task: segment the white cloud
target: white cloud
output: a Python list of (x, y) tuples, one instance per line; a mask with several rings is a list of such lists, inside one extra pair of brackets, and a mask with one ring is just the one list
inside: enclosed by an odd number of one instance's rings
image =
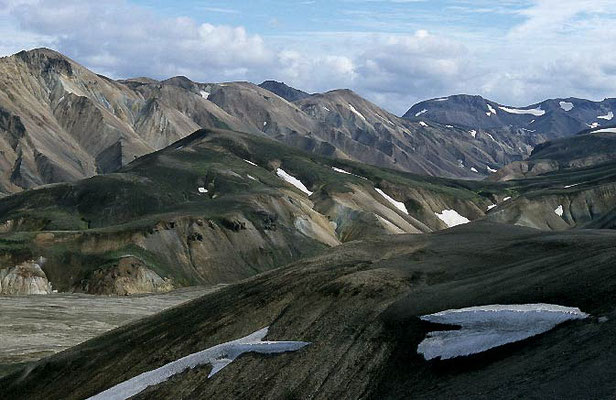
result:
[(0, 0), (0, 53), (8, 54), (27, 47), (44, 46), (55, 48), (96, 71), (116, 77), (145, 76), (163, 78), (182, 74), (198, 81), (279, 79), (304, 90), (317, 91), (349, 87), (390, 110), (400, 114), (418, 100), (458, 93), (480, 94), (502, 103), (516, 106), (524, 105), (550, 97), (578, 96), (596, 99), (616, 94), (616, 54), (609, 51), (609, 44), (616, 40), (615, 14), (611, 9), (614, 0), (554, 0), (504, 1), (495, 6), (492, 1), (477, 0), (460, 2), (461, 12), (512, 16), (517, 23), (507, 30), (440, 23), (437, 18), (427, 19), (423, 26), (411, 30), (410, 25), (401, 25), (408, 33), (330, 32), (303, 32), (283, 37), (264, 37), (248, 32), (242, 27), (200, 23), (189, 17), (166, 18), (124, 0), (95, 1), (91, 0)]

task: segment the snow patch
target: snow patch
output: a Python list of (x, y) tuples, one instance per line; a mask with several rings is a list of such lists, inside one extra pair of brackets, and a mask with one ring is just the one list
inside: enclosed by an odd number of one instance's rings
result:
[(445, 125), (446, 128), (452, 129), (454, 127), (451, 125)]
[(336, 172), (344, 174), (352, 175), (351, 173), (342, 169), (336, 167), (332, 167), (332, 169)]
[(570, 102), (560, 101), (559, 104), (561, 108), (562, 109), (567, 112), (572, 110), (574, 107), (573, 103)]
[(461, 215), (455, 210), (451, 209), (452, 210), (444, 210), (440, 213), (435, 213), (436, 216), (441, 220), (449, 227), (457, 226), (458, 225), (465, 224), (471, 221), (465, 217)]
[(330, 111), (330, 109), (324, 106), (322, 106), (323, 109), (328, 112)]
[(575, 183), (577, 184), (573, 184), (564, 186), (565, 189), (571, 188), (577, 186), (581, 184), (582, 183)]
[(593, 134), (598, 133), (616, 133), (616, 128), (606, 128), (602, 129), (595, 131), (592, 132)]
[(426, 360), (438, 358), (443, 360), (480, 353), (506, 344), (520, 341), (548, 331), (559, 324), (569, 320), (585, 319), (589, 316), (578, 308), (547, 304), (525, 304), (521, 305), (491, 305), (448, 310), (420, 317), (422, 320), (434, 323), (459, 326), (459, 330), (435, 331), (428, 333), (427, 337), (419, 344), (417, 352), (423, 355)]
[(244, 162), (245, 160), (245, 162), (254, 166), (258, 167), (259, 166), (255, 163), (246, 159), (243, 159)]
[(614, 113), (611, 111), (609, 111), (608, 114), (601, 116), (596, 117), (600, 119), (608, 120), (608, 121), (613, 119), (614, 117)]
[(506, 201), (510, 200), (511, 198), (509, 195), (507, 198), (506, 196), (503, 200), (503, 202)]
[(487, 209), (489, 211), (497, 206), (496, 204), (491, 204), (493, 205), (489, 205)]
[(408, 215), (409, 214), (405, 205), (401, 202), (397, 201), (389, 196), (380, 189), (379, 188), (375, 188), (375, 190), (389, 202), (393, 205), (398, 209)]
[(500, 109), (508, 113), (520, 115), (524, 115), (543, 116), (546, 112), (540, 108), (532, 109), (520, 109), (510, 108), (502, 106), (499, 106)]
[(423, 114), (427, 112), (428, 110), (426, 109), (424, 109), (420, 111), (415, 114), (415, 117), (418, 117)]
[(313, 192), (307, 189), (307, 187), (298, 179), (287, 173), (287, 172), (280, 168), (278, 168), (276, 172), (277, 176), (294, 186), (298, 189), (303, 192), (309, 196), (313, 194)]
[(477, 132), (476, 130), (470, 130), (469, 133), (473, 138), (476, 138)]
[(420, 121), (419, 124), (424, 127), (428, 127), (428, 124), (423, 121)]
[(556, 214), (560, 217), (564, 216), (563, 215), (563, 207), (564, 206), (560, 205), (554, 210), (555, 214)]
[(198, 187), (198, 192), (201, 193), (208, 193), (208, 190), (206, 188), (202, 187)]
[(486, 165), (487, 169), (490, 173), (494, 173), (497, 172), (497, 169), (494, 169), (489, 166)]
[(353, 105), (349, 104), (348, 105), (349, 109), (361, 119), (365, 122), (367, 122), (366, 118), (358, 111), (357, 111)]
[(586, 124), (591, 128), (596, 128), (600, 126), (600, 124), (598, 122), (594, 122), (590, 124)]
[(247, 177), (252, 180), (254, 181), (258, 181), (258, 180), (249, 174), (247, 174)]
[(486, 103), (488, 109), (487, 116), (496, 115), (497, 112), (496, 111), (490, 104)]
[(201, 97), (202, 97), (207, 100), (209, 97), (210, 93), (206, 91), (201, 90), (200, 93)]
[(441, 102), (446, 101), (449, 99), (447, 98), (438, 98), (431, 101), (437, 102)]
[(268, 124), (266, 120), (264, 123), (263, 121), (263, 125), (264, 127), (267, 126), (267, 125)]
[(309, 342), (297, 341), (263, 341), (262, 339), (267, 335), (269, 326), (242, 338), (220, 344), (184, 357), (153, 370), (146, 372), (112, 387), (86, 400), (124, 400), (136, 395), (150, 386), (156, 385), (166, 381), (170, 378), (187, 370), (198, 366), (208, 364), (213, 368), (207, 377), (210, 378), (243, 354), (252, 352), (263, 354), (275, 354), (296, 351), (310, 344)]
[(470, 170), (473, 172), (478, 173), (478, 171), (475, 167), (471, 167)]

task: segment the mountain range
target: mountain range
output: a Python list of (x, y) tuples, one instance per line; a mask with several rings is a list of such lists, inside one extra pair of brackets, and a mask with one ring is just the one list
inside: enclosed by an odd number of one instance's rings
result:
[(139, 78), (116, 81), (94, 73), (59, 53), (46, 49), (36, 49), (0, 59), (0, 131), (1, 165), (0, 193), (11, 193), (49, 183), (69, 181), (113, 171), (142, 155), (161, 149), (201, 128), (222, 128), (270, 137), (305, 151), (426, 175), (481, 179), (513, 161), (519, 161), (529, 156), (534, 146), (547, 140), (570, 135), (597, 123), (610, 122), (612, 100), (596, 103), (575, 99), (560, 102), (553, 100), (521, 109), (502, 106), (479, 97), (457, 96), (415, 104), (402, 119), (382, 109), (348, 90), (338, 90), (310, 95), (279, 82), (267, 81), (258, 86), (247, 82), (213, 83), (198, 83), (181, 76), (161, 81)]

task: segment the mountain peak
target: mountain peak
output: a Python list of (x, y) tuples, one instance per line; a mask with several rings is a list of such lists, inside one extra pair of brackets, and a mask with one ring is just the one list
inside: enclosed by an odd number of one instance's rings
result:
[(281, 97), (290, 102), (301, 100), (305, 98), (310, 97), (310, 94), (287, 85), (283, 82), (272, 80), (267, 80), (258, 85), (258, 86), (275, 94)]

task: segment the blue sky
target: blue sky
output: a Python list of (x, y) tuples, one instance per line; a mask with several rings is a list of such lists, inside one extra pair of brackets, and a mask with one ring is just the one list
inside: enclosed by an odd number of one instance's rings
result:
[(393, 112), (400, 114), (418, 100), (458, 93), (479, 94), (507, 105), (526, 105), (548, 98), (576, 96), (599, 100), (616, 95), (616, 54), (610, 50), (616, 37), (616, 0), (502, 0), (338, 0), (242, 1), (98, 0), (0, 0), (0, 54), (7, 55), (23, 49), (42, 46), (54, 48), (97, 72), (116, 78), (147, 76), (159, 79), (181, 74), (198, 81), (250, 80), (257, 83), (265, 79), (276, 79), (308, 91), (323, 91), (338, 88), (349, 88)]

